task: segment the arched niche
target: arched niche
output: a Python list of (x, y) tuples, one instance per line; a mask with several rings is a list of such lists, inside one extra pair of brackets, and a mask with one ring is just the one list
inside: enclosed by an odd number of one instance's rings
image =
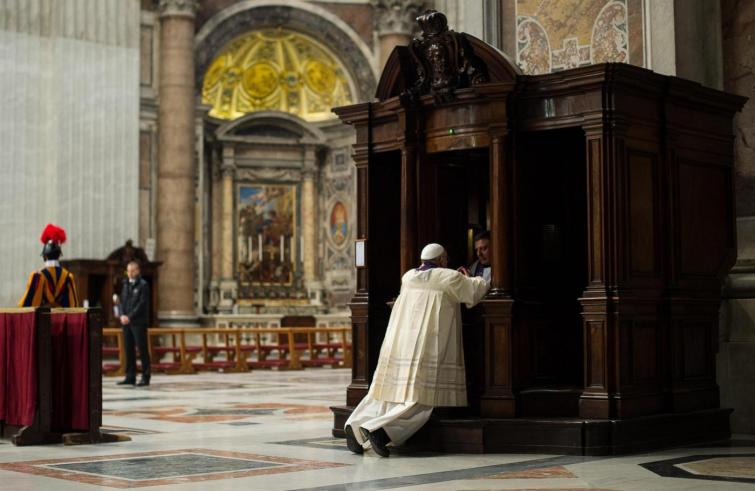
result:
[(316, 6), (296, 1), (283, 5), (262, 1), (245, 1), (233, 5), (216, 14), (207, 22), (196, 36), (195, 61), (195, 78), (197, 87), (201, 87), (204, 75), (217, 53), (232, 40), (251, 30), (274, 28), (280, 26), (309, 35), (330, 48), (339, 59), (348, 69), (357, 89), (356, 100), (369, 100), (374, 92), (376, 76), (370, 50), (353, 30), (336, 16)]

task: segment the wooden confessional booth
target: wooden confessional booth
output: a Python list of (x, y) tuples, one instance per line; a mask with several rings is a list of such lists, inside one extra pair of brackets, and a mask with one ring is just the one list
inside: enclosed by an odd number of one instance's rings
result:
[(358, 183), (358, 240), (364, 240), (365, 264), (358, 268), (358, 289), (351, 304), (353, 329), (353, 380), (347, 390), (346, 406), (334, 407), (334, 435), (343, 436), (343, 422), (368, 389), (402, 272), (418, 265), (421, 246), (434, 241), (447, 246), (451, 268), (467, 264), (470, 229), (489, 228), (491, 235), (492, 288), (480, 306), (464, 312), (464, 342), (470, 407), (436, 410), (430, 422), (408, 443), (455, 452), (534, 452), (595, 455), (613, 454), (729, 437), (729, 409), (720, 408), (715, 366), (721, 285), (736, 256), (733, 186), (733, 118), (746, 99), (626, 64), (601, 64), (538, 76), (523, 76), (501, 53), (472, 36), (447, 30), (443, 14), (432, 11), (418, 18), (423, 34), (407, 47), (397, 47), (387, 61), (374, 101), (335, 109), (340, 119), (356, 128), (355, 159)]

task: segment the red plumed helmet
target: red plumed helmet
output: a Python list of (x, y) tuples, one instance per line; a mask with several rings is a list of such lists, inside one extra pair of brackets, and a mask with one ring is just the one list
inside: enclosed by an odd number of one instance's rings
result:
[(43, 231), (41, 235), (40, 240), (44, 245), (51, 241), (59, 245), (65, 243), (66, 239), (66, 234), (64, 229), (53, 224), (47, 224)]

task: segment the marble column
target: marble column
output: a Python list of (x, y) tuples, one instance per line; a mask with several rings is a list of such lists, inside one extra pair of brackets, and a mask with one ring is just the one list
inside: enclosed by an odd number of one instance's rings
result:
[(161, 323), (186, 322), (195, 317), (194, 299), (195, 289), (195, 212), (194, 179), (195, 175), (194, 136), (194, 24), (197, 2), (193, 0), (160, 0), (159, 7), (161, 27), (158, 125), (159, 129), (157, 219), (157, 259), (163, 262), (160, 273), (159, 316)]
[(410, 0), (372, 0), (371, 4), (375, 12), (375, 29), (378, 34), (380, 55), (380, 68), (382, 69), (395, 46), (400, 45), (406, 45), (411, 41), (413, 28), (416, 24), (416, 18), (421, 14), (425, 7), (425, 2)]

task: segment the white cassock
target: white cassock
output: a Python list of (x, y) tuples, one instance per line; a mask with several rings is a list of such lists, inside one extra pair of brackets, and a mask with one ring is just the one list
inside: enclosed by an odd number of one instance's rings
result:
[(372, 431), (383, 427), (394, 445), (400, 445), (425, 424), (435, 406), (466, 406), (467, 402), (462, 337), (460, 304), (464, 303), (469, 307), (476, 305), (487, 293), (488, 283), (481, 277), (467, 277), (456, 271), (440, 267), (421, 271), (413, 268), (403, 276), (401, 291), (393, 307), (377, 366), (369, 392), (355, 409), (347, 421), (346, 426), (351, 425), (359, 444), (365, 443), (359, 427)]

